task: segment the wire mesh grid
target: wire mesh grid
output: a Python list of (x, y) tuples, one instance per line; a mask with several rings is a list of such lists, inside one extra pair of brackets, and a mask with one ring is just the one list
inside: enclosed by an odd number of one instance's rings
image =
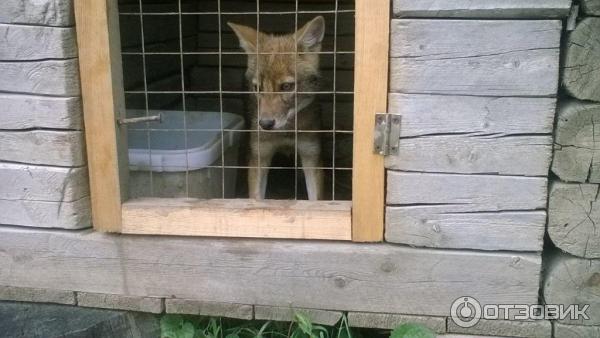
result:
[[(121, 37), (126, 100), (128, 117), (162, 115), (162, 122), (148, 122), (129, 126), (130, 170), (130, 197), (246, 198), (253, 193), (248, 177), (268, 170), (268, 188), (263, 198), (300, 199), (313, 198), (306, 175), (308, 171), (323, 172), (319, 199), (346, 200), (351, 198), (354, 28), (354, 5), (352, 0), (221, 0), (205, 1), (169, 0), (119, 0)], [(259, 62), (275, 57), (292, 59), (293, 101), (290, 108), (295, 112), (290, 121), (275, 129), (266, 130), (260, 123), (265, 114), (260, 102), (267, 96), (275, 97), (283, 95), (277, 86), (265, 90), (261, 80), (269, 70), (269, 62)], [(264, 50), (260, 44), (263, 40), (257, 36), (255, 49), (250, 52), (241, 48), (239, 38), (229, 26), (228, 21), (278, 36), (286, 34), (294, 40), (294, 50)], [(318, 48), (308, 49), (300, 44), (298, 31), (319, 15), (325, 18), (324, 37)], [(321, 87), (302, 90), (304, 81), (298, 61), (313, 56), (318, 58)], [(265, 136), (277, 135), (293, 142), (291, 151), (275, 151), (276, 155), (265, 162), (260, 152), (270, 153), (263, 142)], [(319, 139), (319, 162), (304, 163), (298, 147), (307, 139)], [(320, 110), (319, 128), (302, 129), (303, 109), (316, 109)], [(249, 57), (255, 60), (254, 80), (260, 80), (256, 87), (250, 78), (244, 79)], [(196, 157), (199, 140), (209, 145), (200, 164)], [(258, 159), (257, 165), (251, 165), (253, 155)], [(242, 124), (230, 122), (236, 116)], [(253, 108), (258, 118), (251, 118)], [(311, 100), (307, 107), (302, 106), (307, 100)], [(199, 121), (213, 120), (207, 124)]]

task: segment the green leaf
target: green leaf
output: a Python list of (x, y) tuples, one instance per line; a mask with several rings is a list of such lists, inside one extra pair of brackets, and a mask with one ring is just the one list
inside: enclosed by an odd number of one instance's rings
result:
[(195, 329), (193, 324), (189, 322), (185, 322), (182, 326), (178, 338), (194, 338), (195, 333)]
[(313, 326), (311, 321), (309, 317), (301, 313), (295, 313), (294, 317), (294, 321), (298, 324), (298, 326), (302, 331), (304, 333), (310, 336), (312, 336)]
[(416, 324), (412, 324), (404, 324), (398, 327), (391, 332), (390, 338), (435, 338), (435, 334), (427, 328), (421, 325)]

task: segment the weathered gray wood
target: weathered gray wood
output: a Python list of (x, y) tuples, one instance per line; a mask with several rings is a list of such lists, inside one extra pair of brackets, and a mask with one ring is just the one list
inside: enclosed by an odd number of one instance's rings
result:
[(10, 200), (0, 199), (0, 210), (4, 210), (0, 215), (0, 224), (26, 226), (30, 227), (51, 228), (78, 229), (91, 227), (91, 210), (89, 197), (86, 197), (79, 200), (68, 202), (44, 201)]
[(30, 131), (0, 131), (0, 160), (6, 161), (57, 166), (81, 166), (85, 165), (85, 153), (83, 135), (82, 131), (62, 131), (32, 130)]
[(2, 0), (0, 3), (0, 23), (11, 23), (30, 24), (56, 26), (70, 26), (74, 25), (73, 0)]
[(546, 178), (484, 175), (437, 174), (415, 173), (388, 171), (387, 203), (407, 206), (412, 205), (444, 205), (452, 208), (457, 212), (462, 212), (516, 210), (532, 210), (545, 208), (547, 195)]
[(82, 114), (81, 101), (79, 97), (53, 97), (29, 95), (12, 94), (0, 93), (0, 129), (25, 129), (40, 128), (63, 129), (82, 129)]
[(338, 323), (342, 316), (342, 312), (336, 311), (331, 311), (315, 309), (297, 309), (289, 307), (279, 307), (256, 305), (254, 308), (254, 319), (259, 320), (267, 320), (291, 322), (295, 319), (295, 314), (297, 313), (302, 314), (309, 318), (312, 322), (317, 324), (333, 326)]
[(600, 234), (597, 230), (595, 222), (600, 221), (600, 201), (599, 197), (600, 189), (597, 184), (573, 184), (557, 182), (553, 182), (551, 186), (550, 193), (548, 215), (548, 232), (554, 244), (562, 250), (577, 256), (588, 258), (600, 258)]
[(454, 134), (469, 133), (506, 135), (523, 134), (552, 134), (557, 99), (551, 98), (486, 97), (464, 96), (427, 95), (390, 93), (388, 103), (388, 112), (402, 115), (400, 136), (407, 137), (421, 136), (435, 134)]
[(186, 299), (172, 298), (172, 299), (165, 299), (166, 313), (189, 314), (207, 316), (232, 318), (248, 320), (253, 320), (253, 305), (232, 303), (210, 302)]
[(543, 293), (545, 304), (551, 304), (580, 305), (582, 310), (584, 304), (590, 304), (586, 312), (589, 319), (581, 318), (574, 320), (567, 318), (558, 321), (565, 324), (590, 325), (600, 325), (600, 294), (598, 294), (598, 288), (600, 285), (600, 261), (579, 258), (562, 253), (556, 253), (544, 259), (545, 275), (543, 286)]
[(165, 310), (163, 298), (138, 297), (104, 294), (84, 292), (77, 292), (77, 304), (78, 306), (131, 311), (154, 313), (161, 313)]
[(447, 318), (447, 328), (449, 333), (460, 333), (478, 335), (482, 334), (506, 337), (541, 338), (539, 337), (552, 337), (552, 325), (550, 321), (546, 320), (522, 321), (510, 320), (489, 320), (481, 319), (475, 326), (468, 328), (464, 328), (457, 325), (453, 322), (451, 318)]
[(396, 17), (425, 17), (448, 18), (559, 18), (568, 16), (571, 0), (490, 0), (482, 1), (460, 0), (393, 0), (393, 12)]
[(59, 167), (36, 166), (13, 163), (0, 163), (0, 199), (17, 200), (60, 201), (70, 202), (84, 197), (89, 196), (89, 190), (87, 168), (83, 167), (71, 168)]
[(542, 211), (526, 211), (518, 212), (514, 211), (494, 212), (456, 212), (455, 206), (430, 206), (386, 207), (386, 219), (385, 238), (387, 242), (400, 243), (409, 245), (439, 248), (459, 248), (488, 250), (542, 251), (546, 219), (546, 213)]
[(364, 245), (336, 242), (323, 242), (185, 238), (116, 235), (88, 232), (47, 231), (9, 227), (0, 228), (0, 284), (69, 289), (88, 292), (191, 299), (205, 301), (345, 311), (385, 312), (445, 316), (449, 314), (450, 304), (458, 297), (469, 293), (483, 304), (498, 303), (538, 303), (540, 255), (517, 253), (491, 253), (420, 249), (383, 244)]
[(4, 24), (0, 24), (0, 43), (3, 47), (0, 50), (0, 60), (4, 61), (23, 60), (36, 60), (52, 58), (55, 59), (72, 58), (77, 56), (77, 48), (74, 28), (68, 28), (20, 25)]
[(581, 0), (580, 2), (584, 13), (591, 16), (600, 16), (600, 1), (598, 0)]
[(591, 326), (571, 325), (567, 325), (557, 322), (553, 322), (554, 332), (554, 337), (559, 338), (595, 338), (600, 337), (600, 326)]
[(575, 30), (568, 37), (564, 61), (562, 81), (563, 85), (569, 94), (578, 99), (596, 101), (600, 102), (600, 39), (596, 38), (600, 35), (600, 18), (595, 18), (589, 17), (579, 22)]
[(396, 314), (376, 313), (354, 312), (350, 312), (348, 315), (348, 324), (352, 327), (388, 329), (394, 329), (402, 324), (413, 323), (422, 325), (437, 333), (442, 333), (446, 332), (446, 320), (444, 317), (420, 316)]
[(558, 85), (559, 50), (561, 26), (561, 21), (525, 21), (423, 20), (392, 20), (392, 36), (397, 36), (393, 42), (392, 57), (390, 64), (390, 88), (392, 92), (435, 94), (459, 94), (486, 96), (556, 96)]
[(0, 91), (61, 96), (78, 96), (80, 93), (80, 83), (77, 59), (69, 59), (67, 60), (31, 61), (21, 62), (0, 62), (0, 87)]
[(552, 163), (552, 170), (561, 180), (569, 182), (585, 182), (600, 183), (600, 128), (595, 127), (596, 123), (600, 123), (600, 104), (571, 100), (561, 103), (558, 112), (554, 144), (554, 157)]
[(33, 288), (29, 288), (5, 286), (0, 286), (0, 300), (7, 301), (32, 302), (51, 303), (71, 305), (76, 305), (75, 292), (71, 291), (57, 290)]
[(394, 58), (414, 58), (419, 61), (462, 58), (469, 58), (481, 56), (500, 55), (526, 50), (551, 49), (558, 49), (560, 45), (561, 22), (556, 20), (438, 20), (403, 19), (391, 21), (391, 43), (390, 56)]
[(398, 155), (386, 156), (385, 161), (386, 168), (399, 170), (423, 172), (481, 174), (522, 175), (527, 176), (544, 176), (548, 174), (552, 152), (552, 136), (548, 135), (532, 136), (511, 136), (489, 135), (474, 133), (453, 135), (436, 135), (404, 138), (400, 138)]

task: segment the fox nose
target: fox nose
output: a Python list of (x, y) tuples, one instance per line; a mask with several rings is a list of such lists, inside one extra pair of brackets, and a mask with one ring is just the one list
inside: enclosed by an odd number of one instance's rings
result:
[(275, 120), (273, 119), (261, 119), (259, 122), (260, 127), (265, 130), (272, 130), (275, 124)]

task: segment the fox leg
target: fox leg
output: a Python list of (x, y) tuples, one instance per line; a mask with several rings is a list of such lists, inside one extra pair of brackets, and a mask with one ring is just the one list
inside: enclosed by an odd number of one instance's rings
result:
[(252, 148), (249, 162), (248, 181), (249, 197), (253, 199), (260, 200), (265, 198), (269, 169), (264, 167), (269, 167), (274, 154), (272, 150), (267, 147), (261, 147), (260, 152), (260, 162), (258, 151)]
[(318, 168), (322, 167), (322, 163), (320, 157), (320, 144), (306, 144), (298, 146), (298, 152), (300, 156), (301, 160), (306, 183), (306, 186), (309, 200), (319, 200), (323, 198), (322, 193), (323, 193), (324, 177), (323, 170)]

